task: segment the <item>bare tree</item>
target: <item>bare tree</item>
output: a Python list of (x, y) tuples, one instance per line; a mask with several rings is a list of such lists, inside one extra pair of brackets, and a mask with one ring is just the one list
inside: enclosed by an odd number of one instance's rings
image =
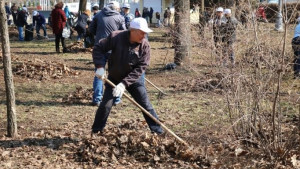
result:
[(15, 99), (14, 86), (11, 62), (10, 47), (8, 31), (7, 20), (6, 13), (4, 8), (5, 4), (4, 0), (0, 0), (1, 7), (0, 8), (0, 31), (2, 46), (3, 63), (4, 69), (4, 74), (6, 89), (7, 109), (7, 133), (9, 137), (16, 137), (17, 135), (17, 125), (16, 118)]
[(99, 9), (102, 9), (104, 6), (104, 0), (99, 0)]
[(190, 15), (189, 10), (190, 12), (190, 0), (176, 0), (174, 1), (175, 11), (175, 37), (174, 42), (175, 52), (174, 63), (177, 65), (182, 65), (189, 56), (190, 54), (191, 33), (190, 20)]
[(87, 0), (80, 0), (79, 5), (79, 9), (78, 13), (80, 14), (84, 12), (86, 9), (87, 4)]

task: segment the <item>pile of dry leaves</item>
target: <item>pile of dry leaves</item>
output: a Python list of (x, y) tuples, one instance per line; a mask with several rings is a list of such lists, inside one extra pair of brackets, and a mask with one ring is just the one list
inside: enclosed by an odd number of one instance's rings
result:
[(67, 76), (76, 76), (80, 73), (74, 70), (73, 70), (66, 66), (66, 64), (60, 63), (51, 62), (51, 61), (48, 62), (37, 59), (33, 60), (35, 61), (28, 60), (30, 61), (23, 61), (16, 66), (13, 70), (14, 74), (22, 76), (27, 78), (39, 80), (43, 80), (51, 78), (56, 79), (58, 79)]
[(118, 127), (112, 127), (103, 133), (93, 138), (87, 138), (82, 140), (77, 147), (77, 161), (87, 163), (90, 165), (98, 165), (102, 167), (110, 167), (114, 168), (117, 166), (127, 166), (130, 168), (139, 166), (143, 167), (172, 168), (201, 168), (210, 166), (210, 163), (201, 155), (199, 150), (195, 148), (190, 148), (175, 142), (173, 138), (169, 138), (166, 136), (159, 136), (149, 133), (149, 131), (145, 131), (146, 125), (142, 122), (127, 121)]
[(76, 42), (75, 42), (72, 44), (68, 46), (67, 47), (68, 50), (72, 53), (84, 52), (88, 53), (92, 53), (92, 50), (94, 49), (90, 48), (85, 48), (84, 46), (84, 42), (82, 41), (78, 41)]
[(203, 77), (189, 79), (180, 83), (172, 84), (170, 87), (174, 89), (174, 91), (193, 92), (211, 91), (220, 92), (220, 89), (222, 89), (225, 87), (223, 83), (222, 85), (222, 80), (224, 77), (221, 73), (213, 74), (209, 74), (211, 73), (207, 74)]
[(63, 103), (72, 104), (85, 104), (91, 101), (92, 99), (93, 93), (93, 89), (83, 89), (83, 86), (82, 88), (81, 86), (76, 88), (76, 91), (73, 92), (63, 98), (62, 101)]

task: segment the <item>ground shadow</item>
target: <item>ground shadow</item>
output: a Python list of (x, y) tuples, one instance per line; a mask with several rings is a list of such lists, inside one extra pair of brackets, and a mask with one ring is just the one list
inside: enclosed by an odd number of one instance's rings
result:
[(37, 55), (46, 55), (57, 54), (57, 53), (53, 51), (54, 52), (29, 52), (25, 51), (27, 52), (12, 52), (15, 54), (20, 54), (24, 55), (28, 54)]
[(94, 68), (88, 67), (70, 67), (74, 70), (81, 70), (90, 71), (94, 71)]
[(52, 138), (43, 138), (45, 139), (37, 138), (27, 138), (23, 140), (5, 140), (1, 141), (0, 139), (0, 147), (5, 148), (13, 148), (27, 146), (44, 146), (51, 149), (55, 150), (59, 149), (62, 145), (70, 143), (77, 143), (78, 141), (79, 140), (75, 140), (69, 137), (63, 138), (59, 137), (56, 137)]

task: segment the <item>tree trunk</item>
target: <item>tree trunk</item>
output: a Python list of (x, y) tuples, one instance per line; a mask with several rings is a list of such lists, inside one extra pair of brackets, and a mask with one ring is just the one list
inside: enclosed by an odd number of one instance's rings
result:
[(17, 125), (16, 118), (15, 99), (14, 86), (11, 62), (10, 47), (8, 31), (7, 20), (6, 14), (4, 6), (5, 6), (4, 1), (5, 0), (0, 0), (0, 5), (1, 3), (0, 10), (0, 33), (2, 45), (3, 64), (4, 68), (4, 77), (6, 89), (7, 110), (7, 133), (9, 137), (16, 137), (17, 135)]
[(191, 34), (189, 33), (191, 32), (190, 27), (190, 12), (189, 14), (190, 8), (190, 0), (176, 0), (174, 1), (175, 11), (175, 23), (174, 42), (175, 52), (174, 63), (177, 65), (183, 65), (184, 61), (185, 63), (189, 57), (190, 53)]
[(83, 13), (86, 9), (87, 4), (87, 0), (80, 0), (79, 5), (79, 12), (78, 10), (79, 15)]
[(104, 7), (104, 0), (100, 0), (99, 3), (99, 8), (101, 11)]

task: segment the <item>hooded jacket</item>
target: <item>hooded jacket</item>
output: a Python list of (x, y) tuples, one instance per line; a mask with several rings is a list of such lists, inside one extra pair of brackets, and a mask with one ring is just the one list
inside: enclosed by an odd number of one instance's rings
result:
[(62, 33), (64, 26), (65, 28), (66, 22), (66, 17), (64, 12), (61, 7), (57, 6), (56, 5), (55, 9), (52, 10), (51, 14), (52, 26), (53, 32), (54, 34), (58, 34)]
[(118, 12), (110, 9), (111, 8), (105, 7), (103, 10), (95, 15), (92, 22), (89, 27), (89, 31), (96, 36), (95, 39), (95, 44), (98, 44), (100, 39), (108, 37), (111, 33), (111, 32), (119, 30), (126, 30), (125, 21), (123, 16)]

